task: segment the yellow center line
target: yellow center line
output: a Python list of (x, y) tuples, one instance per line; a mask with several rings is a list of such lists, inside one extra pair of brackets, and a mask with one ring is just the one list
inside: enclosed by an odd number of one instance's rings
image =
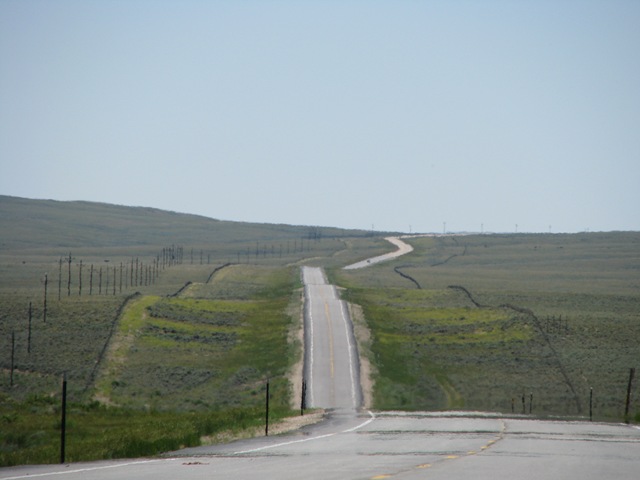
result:
[(329, 338), (330, 360), (330, 370), (331, 378), (334, 379), (334, 346), (333, 339), (332, 324), (330, 315), (328, 302), (325, 301), (325, 314), (328, 326), (329, 332)]

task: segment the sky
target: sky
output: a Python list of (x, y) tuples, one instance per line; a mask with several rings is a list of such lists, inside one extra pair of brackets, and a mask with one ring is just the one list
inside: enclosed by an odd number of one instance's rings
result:
[(640, 230), (640, 2), (636, 0), (423, 0), (323, 0), (311, 1), (227, 0), (0, 0), (0, 194), (37, 199), (83, 200), (157, 208), (227, 220), (414, 232), (562, 232)]

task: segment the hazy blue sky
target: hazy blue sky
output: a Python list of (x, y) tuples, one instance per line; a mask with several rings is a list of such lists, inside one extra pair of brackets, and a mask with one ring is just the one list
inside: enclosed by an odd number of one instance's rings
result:
[(415, 231), (469, 230), (526, 231), (640, 230), (640, 1), (589, 0), (481, 1), (313, 1), (0, 0), (0, 194), (63, 200), (85, 200), (154, 207), (230, 220)]

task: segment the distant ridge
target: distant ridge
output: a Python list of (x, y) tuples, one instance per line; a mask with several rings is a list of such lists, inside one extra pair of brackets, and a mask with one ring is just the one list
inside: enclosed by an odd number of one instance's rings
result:
[(110, 247), (140, 245), (163, 245), (186, 242), (193, 244), (222, 243), (251, 239), (258, 241), (307, 237), (311, 235), (334, 236), (362, 236), (369, 233), (362, 230), (350, 230), (328, 227), (294, 226), (290, 225), (249, 223), (219, 220), (192, 214), (180, 213), (147, 207), (134, 207), (86, 201), (72, 201), (40, 200), (0, 195), (0, 249), (15, 249), (59, 246), (64, 247)]

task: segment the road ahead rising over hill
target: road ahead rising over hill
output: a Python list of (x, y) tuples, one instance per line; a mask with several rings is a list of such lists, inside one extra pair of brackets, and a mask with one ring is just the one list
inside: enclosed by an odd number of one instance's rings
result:
[(302, 274), (305, 287), (305, 377), (307, 385), (307, 401), (309, 407), (354, 409), (360, 406), (362, 397), (360, 388), (358, 355), (351, 322), (345, 302), (340, 299), (334, 286), (327, 284), (322, 268), (303, 267)]

